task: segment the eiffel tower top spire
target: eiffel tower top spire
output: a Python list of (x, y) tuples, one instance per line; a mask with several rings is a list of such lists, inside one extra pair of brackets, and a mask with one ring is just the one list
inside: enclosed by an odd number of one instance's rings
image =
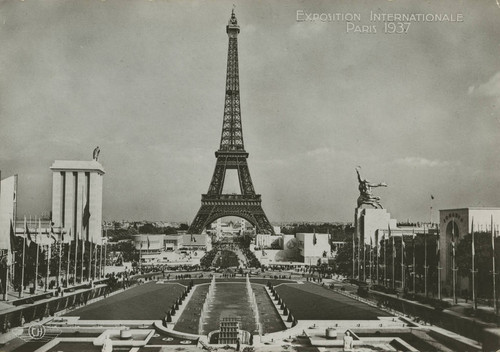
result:
[(237, 38), (240, 31), (235, 13), (233, 8), (231, 16), (226, 27), (226, 31), (229, 38), (227, 65), (225, 99), (222, 132), (220, 146), (220, 151), (244, 151), (244, 147), (242, 130), (240, 104), (239, 83), (238, 49)]

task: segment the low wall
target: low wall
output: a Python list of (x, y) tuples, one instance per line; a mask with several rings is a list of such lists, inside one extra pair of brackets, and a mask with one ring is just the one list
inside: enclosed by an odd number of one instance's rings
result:
[(83, 291), (79, 292), (64, 293), (64, 296), (60, 297), (53, 297), (39, 302), (35, 302), (32, 304), (15, 307), (4, 312), (0, 313), (0, 332), (5, 333), (10, 329), (32, 321), (44, 319), (44, 317), (53, 316), (58, 312), (65, 310), (72, 307), (77, 307), (103, 295), (107, 291), (108, 287), (103, 285), (99, 287), (89, 288)]
[(455, 351), (459, 352), (463, 352), (480, 351), (476, 347), (459, 340), (452, 336), (449, 336), (439, 331), (432, 329), (428, 331), (428, 334), (439, 342), (443, 343), (445, 346), (449, 347)]
[(494, 325), (486, 323), (459, 315), (451, 311), (437, 309), (415, 302), (395, 297), (375, 291), (369, 291), (368, 296), (371, 300), (383, 302), (385, 306), (411, 316), (417, 317), (427, 322), (471, 339), (477, 341), (482, 341), (483, 329), (494, 327)]

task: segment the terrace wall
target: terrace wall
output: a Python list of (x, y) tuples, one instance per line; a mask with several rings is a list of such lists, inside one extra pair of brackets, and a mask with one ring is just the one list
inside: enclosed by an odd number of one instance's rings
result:
[(487, 328), (495, 327), (494, 325), (485, 323), (481, 321), (459, 315), (451, 311), (438, 309), (419, 303), (399, 298), (379, 292), (373, 291), (368, 291), (368, 297), (373, 300), (384, 304), (385, 306), (406, 314), (417, 317), (432, 324), (454, 332), (458, 334), (477, 341), (482, 341), (483, 331)]
[(11, 328), (21, 326), (24, 317), (24, 323), (43, 319), (44, 317), (53, 316), (59, 312), (64, 311), (69, 308), (77, 307), (103, 295), (109, 290), (105, 284), (100, 286), (91, 288), (88, 286), (81, 291), (77, 292), (65, 292), (63, 297), (54, 296), (55, 292), (50, 292), (42, 296), (42, 300), (31, 303), (28, 301), (22, 306), (15, 306), (0, 313), (0, 332), (5, 333)]

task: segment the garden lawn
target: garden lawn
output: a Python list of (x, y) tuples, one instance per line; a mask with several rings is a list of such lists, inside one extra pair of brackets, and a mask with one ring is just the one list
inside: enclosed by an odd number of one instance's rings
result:
[(157, 284), (153, 282), (148, 283), (132, 288), (81, 308), (76, 309), (65, 314), (65, 316), (79, 316), (81, 320), (160, 320), (165, 317), (166, 313), (171, 307), (186, 288), (178, 283), (166, 284)]
[(380, 316), (388, 316), (390, 315), (378, 309), (330, 290), (324, 287), (309, 283), (302, 284), (283, 284), (275, 288), (278, 293), (294, 317), (300, 320), (373, 320)]

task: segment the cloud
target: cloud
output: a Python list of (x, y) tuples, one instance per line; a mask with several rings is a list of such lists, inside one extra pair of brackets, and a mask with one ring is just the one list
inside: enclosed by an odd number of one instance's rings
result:
[(303, 39), (320, 38), (322, 34), (326, 29), (329, 24), (324, 22), (297, 22), (290, 26), (290, 32), (293, 38)]
[(330, 148), (325, 147), (322, 147), (312, 150), (306, 152), (306, 156), (308, 157), (323, 156), (333, 153), (334, 152), (330, 150)]
[(246, 25), (242, 26), (242, 32), (245, 32), (243, 33), (248, 34), (256, 32), (256, 26), (251, 24)]
[(419, 157), (406, 157), (404, 158), (396, 159), (395, 162), (397, 164), (412, 167), (442, 167), (459, 166), (461, 162), (455, 161), (443, 161), (435, 159), (436, 160), (430, 160), (425, 158)]
[(494, 98), (500, 102), (500, 71), (494, 75), (485, 83), (478, 86), (469, 86), (468, 91), (469, 95), (474, 95)]

